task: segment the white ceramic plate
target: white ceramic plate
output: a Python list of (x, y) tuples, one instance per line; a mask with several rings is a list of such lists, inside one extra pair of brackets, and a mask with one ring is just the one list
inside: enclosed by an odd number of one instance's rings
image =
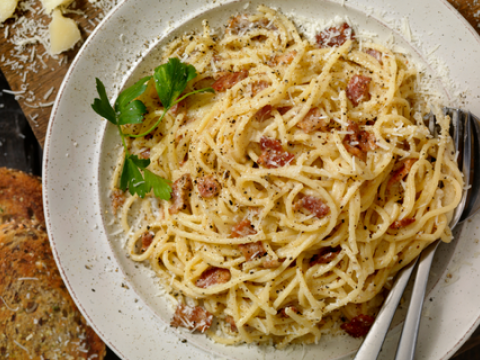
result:
[[(202, 20), (206, 18), (215, 26), (225, 23), (229, 15), (237, 12), (254, 11), (259, 1), (228, 1), (126, 0), (107, 16), (84, 45), (65, 78), (54, 107), (46, 138), (44, 169), (44, 197), (48, 230), (54, 254), (65, 282), (80, 309), (97, 332), (119, 356), (125, 359), (178, 359), (219, 357), (237, 359), (286, 359), (291, 357), (309, 359), (330, 359), (351, 358), (360, 341), (346, 336), (324, 337), (319, 345), (297, 346), (280, 352), (270, 347), (244, 346), (227, 347), (212, 343), (203, 335), (183, 333), (176, 334), (168, 325), (172, 312), (165, 298), (160, 295), (158, 283), (140, 264), (131, 262), (125, 255), (121, 241), (112, 235), (117, 227), (111, 225), (106, 188), (119, 140), (115, 132), (90, 109), (95, 95), (95, 76), (102, 79), (111, 98), (126, 83), (134, 81), (157, 65), (159, 48), (174, 35), (199, 28)], [(445, 0), (350, 0), (346, 3), (322, 0), (264, 0), (264, 4), (309, 20), (321, 19), (322, 23), (336, 15), (347, 18), (360, 29), (378, 34), (381, 42), (393, 36), (396, 46), (406, 49), (434, 76), (439, 75), (439, 88), (452, 100), (460, 100), (460, 105), (480, 115), (480, 73), (477, 62), (480, 57), (480, 40), (475, 32)], [(459, 230), (459, 240), (454, 244), (443, 246), (434, 265), (428, 298), (425, 306), (416, 358), (437, 360), (450, 357), (477, 327), (480, 316), (480, 287), (476, 286), (480, 271), (480, 247), (476, 234), (480, 220), (477, 216)], [(390, 332), (381, 358), (392, 358), (399, 332), (398, 325)], [(394, 322), (401, 321), (401, 313)]]

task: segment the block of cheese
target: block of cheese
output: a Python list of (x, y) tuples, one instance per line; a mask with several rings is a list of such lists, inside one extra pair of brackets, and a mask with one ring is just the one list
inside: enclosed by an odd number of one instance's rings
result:
[[(43, 6), (47, 13), (50, 14), (53, 10), (59, 6), (67, 6), (74, 0), (41, 0)], [(3, 1), (5, 0), (0, 0)]]
[(64, 17), (59, 9), (55, 9), (52, 15), (52, 20), (49, 26), (50, 42), (50, 51), (52, 55), (59, 54), (71, 48), (81, 39), (81, 35), (77, 25), (75, 21), (69, 18)]
[(18, 2), (18, 0), (0, 0), (0, 23), (2, 23), (7, 19), (13, 16), (14, 13)]

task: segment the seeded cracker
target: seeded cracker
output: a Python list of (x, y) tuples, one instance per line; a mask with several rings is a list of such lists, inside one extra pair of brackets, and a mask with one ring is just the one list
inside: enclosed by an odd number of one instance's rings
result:
[[(103, 359), (105, 355), (105, 345), (88, 325), (71, 298), (58, 272), (50, 247), (43, 221), (43, 209), (41, 205), (41, 184), (39, 179), (17, 171), (0, 169), (0, 179), (3, 193), (11, 196), (0, 198), (3, 208), (3, 218), (12, 220), (0, 226), (0, 359), (66, 359)], [(33, 204), (41, 206), (26, 218), (24, 214), (29, 214), (29, 207)], [(17, 196), (23, 188), (28, 197), (24, 197), (23, 203)], [(41, 222), (37, 216), (38, 212), (42, 213)], [(5, 187), (5, 179), (8, 180), (9, 188)], [(18, 189), (16, 193), (11, 189)], [(8, 203), (5, 207), (7, 197)]]

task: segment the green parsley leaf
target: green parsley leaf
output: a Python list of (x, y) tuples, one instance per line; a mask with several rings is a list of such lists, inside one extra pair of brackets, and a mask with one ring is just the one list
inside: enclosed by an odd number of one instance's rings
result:
[(150, 80), (152, 76), (148, 76), (141, 79), (133, 85), (123, 91), (118, 97), (115, 103), (115, 111), (120, 112), (136, 98), (143, 94), (146, 89), (148, 85), (148, 80)]
[(142, 123), (143, 119), (144, 119), (144, 115), (147, 111), (145, 105), (139, 100), (134, 100), (124, 107), (122, 109), (118, 116), (118, 125), (133, 124), (137, 124)]
[[(122, 191), (126, 191), (127, 187), (131, 195), (137, 194), (143, 199), (149, 190), (143, 178), (140, 168), (137, 163), (144, 165), (143, 160), (139, 159), (136, 155), (130, 155), (126, 154), (122, 172), (120, 180), (120, 187)], [(150, 160), (146, 160), (148, 165)]]
[(194, 79), (197, 75), (195, 67), (183, 63), (177, 58), (170, 58), (168, 63), (161, 65), (155, 69), (154, 76), (155, 86), (161, 102), (165, 109), (170, 109), (173, 105), (175, 101), (182, 93), (185, 89), (188, 81)]
[(149, 171), (145, 169), (144, 172), (144, 178), (148, 186), (153, 189), (155, 196), (161, 199), (166, 200), (170, 200), (171, 196), (172, 189), (170, 185), (172, 182), (169, 180), (160, 177)]
[[(120, 182), (120, 189), (124, 191), (128, 190), (132, 195), (136, 194), (142, 198), (153, 189), (155, 196), (165, 200), (170, 200), (172, 190), (171, 181), (163, 178), (146, 169), (150, 163), (150, 159), (140, 159), (135, 155), (129, 153), (125, 140), (125, 135), (122, 130), (121, 125), (142, 123), (147, 110), (145, 106), (140, 100), (134, 100), (146, 90), (150, 76), (141, 79), (133, 85), (126, 89), (120, 94), (115, 102), (115, 110), (109, 103), (103, 83), (97, 77), (96, 81), (99, 98), (94, 99), (92, 108), (95, 112), (117, 126), (125, 151), (125, 157)], [(193, 91), (181, 96), (189, 81), (193, 80), (198, 75), (194, 66), (182, 63), (178, 58), (170, 58), (168, 62), (156, 68), (153, 76), (156, 89), (164, 109), (163, 114), (150, 129), (141, 134), (127, 134), (131, 137), (141, 137), (147, 135), (156, 128), (170, 108), (187, 97), (200, 92), (208, 92), (215, 93), (214, 89), (208, 88)]]
[(148, 85), (147, 81), (151, 79), (151, 75), (143, 78), (122, 92), (117, 99), (115, 103), (115, 108), (118, 118), (118, 124), (121, 125), (142, 123), (146, 109), (145, 105), (139, 100), (133, 100), (144, 93)]
[(151, 75), (143, 78), (133, 85), (126, 89), (120, 94), (115, 103), (115, 109), (113, 109), (108, 100), (103, 83), (97, 78), (97, 91), (100, 97), (95, 99), (92, 107), (95, 112), (115, 125), (135, 124), (142, 123), (146, 109), (145, 105), (139, 100), (133, 100), (142, 94), (146, 89), (148, 84), (147, 81), (151, 79)]
[(91, 105), (93, 110), (98, 114), (117, 126), (117, 120), (116, 115), (114, 110), (110, 104), (107, 96), (104, 84), (96, 77), (96, 87), (100, 98), (95, 98), (93, 104)]
[[(172, 188), (170, 187), (171, 182), (158, 176), (145, 168), (150, 164), (150, 159), (139, 159), (137, 155), (126, 154), (124, 164), (120, 180), (120, 189), (125, 192), (127, 187), (131, 195), (137, 194), (139, 197), (144, 198), (147, 193), (153, 189), (155, 196), (168, 201), (171, 197)], [(143, 176), (141, 171), (141, 169), (143, 172)]]
[(145, 169), (150, 164), (150, 160), (148, 159), (141, 159), (137, 157), (139, 156), (133, 155), (130, 156), (132, 162), (138, 167), (142, 169)]
[(195, 67), (192, 65), (188, 65), (187, 68), (187, 78), (186, 82), (187, 82), (194, 79), (197, 75)]

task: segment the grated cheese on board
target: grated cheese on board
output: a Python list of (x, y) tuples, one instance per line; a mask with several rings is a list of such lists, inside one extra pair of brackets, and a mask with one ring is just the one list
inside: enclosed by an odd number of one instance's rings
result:
[[(66, 53), (58, 54), (50, 53), (51, 45), (49, 26), (52, 19), (46, 13), (45, 4), (62, 3), (62, 14), (72, 14), (72, 18), (79, 22), (80, 34), (90, 34), (105, 16), (120, 0), (101, 0), (80, 5), (75, 2), (55, 0), (23, 0), (19, 2), (17, 8), (12, 11), (13, 15), (2, 24), (2, 9), (9, 0), (0, 0), (0, 37), (5, 45), (0, 56), (0, 65), (5, 74), (12, 73), (10, 80), (16, 91), (28, 92), (28, 96), (21, 100), (21, 105), (30, 108), (41, 108), (51, 106), (52, 103), (40, 100), (47, 100), (51, 96), (55, 97), (59, 87), (52, 90), (51, 87), (43, 88), (33, 81), (35, 74), (44, 74), (50, 72), (55, 72), (69, 63), (69, 57)], [(100, 10), (86, 13), (87, 7)], [(71, 3), (68, 9), (64, 7), (67, 3)], [(32, 121), (32, 126), (36, 127), (39, 125)]]

